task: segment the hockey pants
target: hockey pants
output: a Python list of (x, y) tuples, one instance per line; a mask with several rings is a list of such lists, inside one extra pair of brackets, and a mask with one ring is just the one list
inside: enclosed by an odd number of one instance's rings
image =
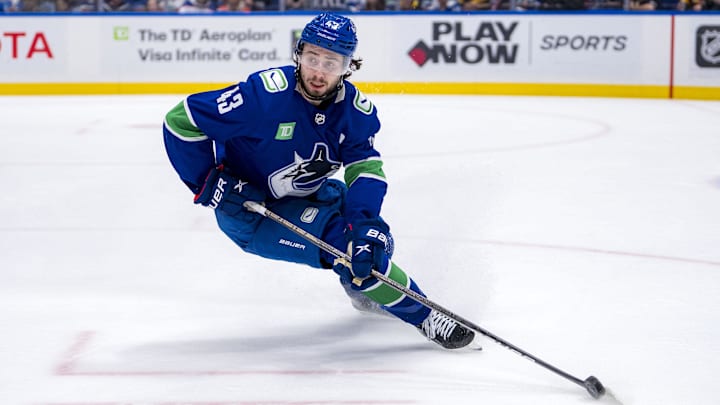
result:
[[(312, 244), (285, 227), (257, 214), (243, 211), (238, 216), (229, 216), (220, 210), (216, 210), (216, 219), (221, 230), (245, 251), (266, 258), (304, 264), (317, 268), (331, 268), (335, 257)], [(346, 221), (343, 216), (343, 204), (346, 187), (342, 182), (332, 179), (326, 182), (317, 192), (305, 198), (286, 198), (267, 204), (269, 209), (306, 231), (321, 238), (339, 250), (345, 252), (347, 244), (345, 233)], [(431, 311), (421, 304), (377, 280), (373, 283), (364, 283), (361, 292), (395, 316), (413, 325), (419, 325)], [(424, 295), (416, 283), (391, 261), (385, 269), (377, 269), (382, 273), (412, 290)]]

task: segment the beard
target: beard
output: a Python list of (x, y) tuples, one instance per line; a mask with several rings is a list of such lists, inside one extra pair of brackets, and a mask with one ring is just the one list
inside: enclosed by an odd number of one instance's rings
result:
[(312, 97), (323, 98), (333, 92), (341, 79), (339, 76), (334, 83), (330, 83), (325, 76), (310, 72), (305, 72), (301, 74), (301, 78), (305, 92)]

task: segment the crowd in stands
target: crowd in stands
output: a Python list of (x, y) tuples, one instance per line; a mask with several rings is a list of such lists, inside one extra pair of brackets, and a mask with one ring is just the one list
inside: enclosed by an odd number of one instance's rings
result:
[(159, 12), (182, 13), (223, 13), (227, 12), (244, 13), (256, 11), (280, 11), (325, 10), (341, 12), (376, 11), (432, 11), (455, 12), (504, 10), (622, 10), (641, 11), (664, 10), (691, 11), (720, 10), (720, 0), (0, 0), (0, 13), (19, 13), (38, 12), (42, 13), (65, 12), (77, 13), (88, 12)]

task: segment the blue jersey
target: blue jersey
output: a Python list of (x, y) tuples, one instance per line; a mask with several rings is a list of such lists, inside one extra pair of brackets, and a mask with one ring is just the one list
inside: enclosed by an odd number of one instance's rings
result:
[(380, 127), (376, 109), (372, 102), (347, 80), (335, 97), (317, 106), (310, 103), (299, 92), (293, 66), (286, 66), (254, 73), (244, 82), (219, 90), (190, 95), (167, 114), (164, 124), (164, 137), (167, 152), (173, 166), (187, 186), (196, 194), (202, 186), (205, 178), (211, 168), (221, 163), (229, 172), (263, 190), (270, 199), (307, 196), (318, 190), (321, 184), (343, 167), (345, 183), (349, 186), (344, 214), (349, 221), (378, 216), (387, 186), (380, 156), (373, 146), (375, 136)]

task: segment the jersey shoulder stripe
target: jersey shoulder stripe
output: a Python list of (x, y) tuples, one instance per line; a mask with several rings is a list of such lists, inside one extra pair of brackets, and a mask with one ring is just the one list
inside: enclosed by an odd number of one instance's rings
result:
[(207, 140), (208, 138), (196, 125), (193, 120), (192, 115), (188, 112), (187, 99), (177, 105), (167, 113), (164, 122), (165, 126), (172, 135), (184, 141), (191, 142), (195, 142)]
[(351, 186), (359, 177), (374, 179), (382, 182), (386, 182), (386, 177), (382, 168), (383, 164), (382, 160), (378, 157), (370, 157), (370, 158), (355, 162), (345, 166), (345, 171), (344, 178), (346, 185)]

